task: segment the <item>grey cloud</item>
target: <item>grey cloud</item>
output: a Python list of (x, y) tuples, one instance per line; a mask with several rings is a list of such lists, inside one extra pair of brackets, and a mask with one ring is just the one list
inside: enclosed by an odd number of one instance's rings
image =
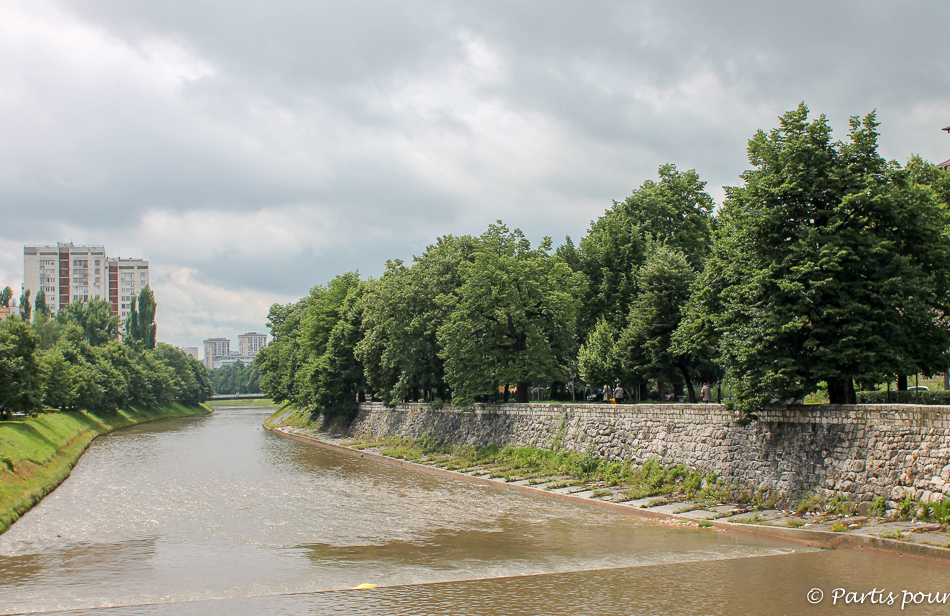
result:
[[(498, 217), (535, 238), (583, 235), (591, 219), (650, 177), (666, 161), (698, 170), (716, 196), (746, 168), (745, 143), (757, 128), (773, 128), (777, 116), (805, 100), (815, 113), (828, 113), (838, 136), (845, 137), (847, 116), (878, 109), (884, 154), (902, 160), (915, 151), (937, 162), (950, 158), (950, 139), (937, 129), (950, 123), (945, 102), (950, 83), (942, 49), (950, 8), (945, 2), (582, 2), (230, 2), (65, 0), (40, 7), (60, 7), (62, 27), (84, 26), (88, 40), (70, 34), (19, 48), (0, 45), (6, 65), (0, 76), (0, 201), (4, 220), (0, 240), (15, 243), (59, 240), (49, 229), (132, 250), (128, 237), (150, 237), (143, 221), (157, 211), (190, 225), (188, 213), (211, 212), (221, 229), (181, 230), (208, 246), (191, 248), (156, 235), (145, 256), (170, 268), (194, 268), (194, 284), (253, 289), (276, 296), (296, 295), (346, 269), (376, 276), (387, 258), (409, 259), (442, 233), (479, 233)], [(260, 223), (259, 213), (301, 210), (298, 221), (269, 239), (274, 250), (250, 250), (232, 238), (254, 238), (238, 226)], [(97, 36), (100, 56), (84, 58)], [(194, 76), (170, 76), (161, 71), (193, 70)], [(0, 272), (16, 271), (18, 265), (5, 259)], [(207, 317), (196, 307), (189, 327)]]

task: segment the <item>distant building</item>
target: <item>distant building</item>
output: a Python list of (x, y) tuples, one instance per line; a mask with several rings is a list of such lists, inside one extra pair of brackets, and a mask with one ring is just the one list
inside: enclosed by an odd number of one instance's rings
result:
[(180, 350), (185, 353), (192, 356), (196, 359), (200, 359), (199, 356), (199, 351), (198, 347), (194, 346), (195, 347), (179, 347)]
[(0, 323), (13, 315), (20, 315), (20, 307), (12, 303), (9, 307), (0, 307)]
[(97, 298), (109, 301), (112, 305), (112, 314), (120, 316), (123, 320), (128, 316), (132, 296), (137, 294), (150, 283), (149, 262), (142, 259), (107, 258), (104, 246), (80, 246), (61, 242), (54, 246), (24, 246), (24, 276), (23, 289), (31, 290), (31, 298), (35, 298), (41, 288), (45, 293), (47, 304), (53, 314), (73, 301), (86, 301)]
[(203, 341), (204, 347), (204, 363), (209, 370), (214, 369), (214, 362), (216, 358), (226, 357), (230, 355), (230, 340), (223, 338), (211, 338)]
[(112, 304), (112, 315), (118, 314), (124, 321), (130, 311), (132, 298), (138, 295), (140, 291), (149, 285), (150, 278), (149, 273), (149, 262), (139, 258), (109, 258), (107, 261), (109, 281), (109, 300)]
[(247, 358), (253, 358), (260, 350), (266, 346), (267, 342), (267, 335), (256, 332), (249, 332), (239, 336), (239, 347), (240, 355)]

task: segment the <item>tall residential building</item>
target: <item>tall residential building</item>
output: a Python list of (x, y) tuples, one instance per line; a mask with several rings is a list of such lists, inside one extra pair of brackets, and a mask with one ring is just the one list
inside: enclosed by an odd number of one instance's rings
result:
[(198, 347), (194, 346), (187, 347), (179, 347), (180, 350), (185, 353), (192, 356), (197, 360), (199, 359), (199, 353)]
[(24, 275), (23, 290), (29, 289), (34, 300), (40, 288), (44, 290), (47, 303), (53, 313), (75, 300), (86, 301), (97, 298), (109, 301), (112, 305), (112, 314), (125, 318), (128, 314), (132, 296), (149, 284), (149, 262), (141, 259), (108, 258), (103, 246), (77, 246), (71, 243), (59, 243), (55, 246), (24, 246)]
[(24, 246), (24, 279), (23, 288), (31, 290), (31, 298), (35, 298), (40, 289), (44, 290), (47, 303), (53, 313), (73, 301), (97, 298), (108, 300), (108, 293), (105, 250), (103, 246), (76, 246), (71, 243), (59, 243), (55, 246)]
[(249, 332), (239, 336), (239, 349), (241, 357), (248, 357), (253, 358), (267, 343), (267, 335), (256, 332)]
[(223, 338), (211, 338), (203, 341), (204, 347), (204, 362), (209, 370), (214, 369), (214, 360), (217, 358), (230, 355), (230, 340)]
[(123, 320), (127, 317), (130, 310), (132, 297), (137, 296), (141, 290), (148, 286), (150, 281), (149, 270), (149, 262), (139, 258), (109, 258), (107, 262), (108, 268), (108, 299), (112, 304), (112, 314), (120, 316)]

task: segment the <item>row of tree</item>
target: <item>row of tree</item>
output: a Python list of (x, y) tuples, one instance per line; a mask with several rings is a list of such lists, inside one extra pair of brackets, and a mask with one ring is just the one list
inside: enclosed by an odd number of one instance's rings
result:
[(210, 381), (215, 393), (220, 394), (256, 394), (261, 393), (260, 384), (260, 372), (256, 364), (244, 365), (240, 360), (232, 364), (222, 366), (209, 372)]
[(660, 167), (658, 181), (648, 181), (597, 219), (576, 247), (570, 239), (554, 251), (548, 238), (534, 249), (519, 231), (509, 231), (500, 221), (479, 237), (443, 237), (410, 264), (392, 260), (380, 278), (361, 281), (356, 273), (343, 274), (294, 304), (273, 306), (268, 319), (274, 341), (258, 357), (262, 391), (328, 415), (351, 413), (365, 390), (390, 404), (403, 399), (441, 398), (461, 405), (517, 387), (516, 399), (526, 402), (529, 383), (550, 383), (555, 391), (577, 376), (589, 384), (666, 382), (683, 384), (694, 401), (693, 383), (729, 376), (737, 407), (748, 414), (773, 400), (798, 399), (826, 384), (832, 403), (855, 402), (854, 383), (875, 384), (907, 374), (940, 372), (950, 364), (950, 175), (915, 156), (905, 167), (878, 155), (876, 117), (852, 118), (848, 139), (834, 142), (825, 116), (810, 120), (804, 104), (782, 116), (778, 129), (758, 132), (749, 143), (750, 168), (717, 212), (696, 171), (679, 172), (672, 164)]
[(205, 367), (191, 356), (169, 345), (155, 342), (154, 297), (147, 286), (136, 299), (138, 304), (147, 308), (128, 321), (124, 343), (118, 340), (119, 316), (111, 315), (111, 303), (97, 298), (85, 302), (77, 301), (62, 307), (52, 319), (41, 290), (37, 295), (32, 314), (22, 308), (30, 302), (21, 303), (21, 316), (11, 316), (0, 324), (0, 405), (30, 412), (47, 408), (107, 411), (130, 406), (151, 407), (176, 402), (193, 405), (208, 399), (213, 392)]

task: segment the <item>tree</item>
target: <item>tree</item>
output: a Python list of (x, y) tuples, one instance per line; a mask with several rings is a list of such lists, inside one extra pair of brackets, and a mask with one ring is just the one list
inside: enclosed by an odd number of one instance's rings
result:
[(695, 358), (689, 353), (685, 353), (673, 346), (672, 339), (681, 322), (683, 306), (687, 303), (697, 273), (682, 252), (665, 245), (657, 245), (649, 259), (639, 271), (637, 278), (639, 293), (631, 308), (627, 327), (623, 331), (618, 347), (618, 353), (629, 370), (643, 375), (648, 378), (685, 384), (690, 402), (696, 402), (693, 380), (695, 376)]
[(445, 399), (447, 392), (444, 363), (437, 332), (448, 316), (448, 308), (438, 297), (455, 294), (461, 284), (460, 267), (462, 262), (470, 260), (476, 241), (468, 236), (459, 237), (443, 236), (408, 267), (400, 261), (387, 261), (387, 268), (380, 279), (365, 286), (362, 300), (364, 337), (356, 347), (356, 357), (365, 365), (367, 382), (384, 403), (391, 405), (406, 398), (419, 399), (418, 390), (430, 392), (431, 396)]
[(41, 363), (45, 377), (45, 405), (64, 411), (71, 408), (79, 406), (81, 389), (83, 382), (82, 368), (67, 360), (61, 349), (56, 348), (42, 355)]
[(363, 367), (354, 352), (357, 344), (363, 336), (362, 321), (361, 284), (350, 289), (341, 307), (341, 317), (334, 326), (328, 339), (325, 352), (316, 362), (316, 370), (311, 371), (309, 388), (313, 393), (313, 416), (322, 415), (324, 419), (341, 418), (347, 420), (355, 416), (358, 409), (358, 401), (363, 401), (363, 392), (366, 384)]
[(569, 242), (561, 251), (575, 270), (584, 272), (590, 283), (584, 296), (579, 328), (582, 337), (586, 337), (600, 319), (605, 319), (619, 331), (625, 326), (631, 305), (636, 294), (636, 272), (649, 256), (651, 240), (681, 250), (693, 268), (700, 271), (711, 246), (713, 200), (695, 170), (678, 171), (675, 165), (665, 164), (658, 168), (659, 181), (647, 180), (622, 202), (614, 202), (613, 207), (591, 224), (591, 228), (575, 251)]
[(20, 300), (20, 316), (23, 321), (30, 322), (31, 318), (31, 306), (30, 301), (31, 289), (26, 289), (21, 293)]
[(145, 286), (140, 292), (137, 298), (132, 297), (130, 311), (126, 321), (126, 328), (127, 340), (141, 342), (146, 349), (154, 349), (156, 345), (156, 326), (155, 322), (156, 304), (153, 293), (149, 286)]
[(67, 305), (57, 312), (56, 319), (61, 324), (75, 324), (81, 329), (83, 338), (93, 346), (97, 346), (117, 337), (119, 328), (119, 318), (111, 314), (112, 308), (110, 302), (96, 297), (85, 302), (78, 300)]
[(623, 372), (623, 368), (618, 356), (617, 343), (619, 332), (606, 319), (601, 318), (578, 352), (578, 366), (580, 375), (584, 382), (595, 387), (602, 384), (609, 385), (618, 380)]
[(824, 116), (809, 122), (807, 107), (803, 104), (781, 117), (779, 129), (760, 131), (749, 141), (749, 158), (754, 168), (743, 174), (741, 186), (728, 188), (712, 255), (707, 265), (694, 323), (708, 322), (720, 363), (732, 373), (738, 408), (751, 413), (772, 399), (799, 398), (826, 381), (831, 403), (854, 403), (853, 379), (878, 383), (887, 375), (937, 372), (948, 365), (947, 349), (950, 345), (950, 306), (946, 305), (950, 283), (950, 215), (935, 186), (920, 183), (912, 163), (907, 170), (878, 156), (875, 113), (851, 119), (848, 142), (832, 142), (830, 128)]
[(275, 304), (271, 306), (268, 316), (268, 324), (271, 334), (271, 343), (259, 351), (254, 360), (261, 373), (261, 391), (269, 395), (276, 402), (296, 401), (300, 399), (297, 374), (305, 357), (300, 348), (299, 339), (301, 321), (306, 314), (308, 298), (304, 298), (295, 303), (283, 305)]
[(12, 287), (6, 286), (0, 293), (0, 307), (9, 307), (12, 298), (14, 293)]
[(528, 241), (519, 230), (511, 232), (500, 221), (480, 237), (471, 261), (461, 262), (460, 269), (462, 283), (456, 295), (445, 295), (440, 297), (448, 311), (447, 321), (439, 328), (438, 338), (445, 363), (446, 380), (452, 389), (453, 401), (463, 406), (471, 403), (476, 396), (495, 392), (499, 386), (517, 384), (517, 401), (528, 402), (528, 385), (533, 382), (567, 381), (568, 366), (577, 349), (575, 330), (579, 302), (574, 292), (583, 289), (586, 283), (583, 275), (572, 271), (562, 260), (550, 255), (551, 242), (547, 237), (537, 249), (532, 250)]
[(311, 405), (317, 393), (315, 388), (320, 379), (320, 372), (326, 368), (322, 359), (326, 354), (331, 333), (344, 315), (346, 299), (353, 290), (359, 287), (359, 272), (350, 272), (337, 276), (325, 286), (317, 286), (312, 289), (306, 305), (306, 310), (301, 320), (298, 335), (298, 345), (300, 352), (301, 367), (296, 375), (298, 397), (296, 401), (301, 405)]
[(37, 339), (30, 326), (17, 318), (11, 317), (0, 323), (0, 404), (27, 411), (35, 410), (41, 408), (43, 392), (41, 371), (36, 358)]
[(34, 312), (36, 316), (43, 315), (48, 318), (50, 315), (50, 309), (48, 305), (47, 306), (45, 291), (41, 288), (35, 297), (34, 304)]

